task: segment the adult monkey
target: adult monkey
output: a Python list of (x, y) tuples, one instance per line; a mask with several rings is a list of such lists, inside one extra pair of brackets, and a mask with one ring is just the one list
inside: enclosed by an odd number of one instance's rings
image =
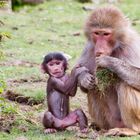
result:
[(89, 73), (81, 74), (79, 78), (79, 83), (82, 90), (88, 93), (88, 102), (89, 112), (92, 118), (95, 122), (100, 128), (109, 129), (106, 135), (125, 135), (129, 136), (134, 135), (140, 133), (140, 68), (140, 39), (137, 33), (132, 29), (129, 21), (123, 14), (120, 10), (114, 7), (101, 7), (103, 8), (98, 8), (93, 11), (86, 23), (85, 30), (85, 34), (87, 38), (87, 44), (80, 59), (78, 63), (79, 65), (83, 65), (87, 67), (93, 75), (96, 73), (96, 68), (101, 67), (106, 68), (110, 70), (114, 73), (121, 79), (116, 83), (112, 83), (109, 87), (105, 87), (104, 96), (100, 96), (99, 90), (96, 87), (94, 76), (90, 75)]

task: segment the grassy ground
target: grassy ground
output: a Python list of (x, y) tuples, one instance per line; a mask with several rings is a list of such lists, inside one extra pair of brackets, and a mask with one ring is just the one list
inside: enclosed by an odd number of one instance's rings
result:
[[(72, 58), (69, 62), (69, 68), (71, 69), (74, 65), (78, 59), (81, 53), (85, 43), (85, 39), (83, 33), (83, 29), (84, 23), (86, 19), (90, 12), (88, 11), (84, 11), (82, 7), (86, 5), (91, 5), (90, 3), (86, 4), (81, 4), (73, 0), (64, 0), (60, 1), (56, 0), (52, 0), (40, 5), (34, 7), (32, 6), (27, 6), (23, 7), (20, 11), (9, 14), (4, 13), (0, 13), (0, 20), (5, 24), (0, 26), (0, 32), (6, 34), (11, 38), (4, 37), (0, 45), (0, 50), (4, 52), (4, 57), (2, 61), (0, 61), (0, 74), (2, 74), (5, 79), (7, 83), (7, 90), (12, 90), (13, 92), (22, 94), (26, 96), (29, 96), (37, 100), (41, 100), (45, 98), (45, 94), (46, 82), (47, 76), (46, 76), (40, 72), (39, 65), (42, 61), (44, 55), (49, 52), (56, 51), (61, 51), (66, 53), (72, 56)], [(42, 126), (40, 124), (40, 119), (41, 113), (46, 109), (46, 104), (42, 104), (31, 107), (29, 106), (21, 105), (8, 101), (10, 105), (9, 108), (13, 108), (12, 115), (13, 113), (15, 118), (12, 124), (13, 128), (11, 129), (10, 134), (4, 132), (0, 132), (0, 140), (14, 140), (22, 135), (30, 140), (62, 140), (81, 139), (76, 137), (75, 136), (75, 131), (67, 131), (56, 134), (48, 135), (44, 135)], [(124, 1), (116, 5), (121, 8), (130, 19), (139, 21), (140, 17), (140, 11), (139, 9), (140, 5), (139, 0), (122, 0)], [(89, 119), (87, 108), (86, 95), (81, 93), (81, 91), (78, 91), (77, 96), (71, 99), (71, 105), (72, 109), (79, 107), (83, 108), (87, 115)], [(113, 139), (120, 140), (127, 140), (131, 139), (136, 140), (140, 139), (138, 135), (137, 137), (125, 138), (120, 138), (116, 137), (112, 138), (107, 138), (101, 137), (98, 139), (105, 140), (109, 140)], [(140, 26), (139, 22), (133, 27), (140, 32)], [(8, 109), (4, 115), (10, 116)], [(0, 114), (2, 116), (4, 114)]]

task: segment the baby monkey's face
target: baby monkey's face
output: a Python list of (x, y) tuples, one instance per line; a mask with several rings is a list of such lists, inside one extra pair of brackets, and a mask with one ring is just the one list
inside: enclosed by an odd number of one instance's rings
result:
[(60, 60), (52, 59), (54, 60), (49, 61), (47, 64), (48, 71), (51, 76), (58, 78), (62, 77), (64, 74), (64, 61)]

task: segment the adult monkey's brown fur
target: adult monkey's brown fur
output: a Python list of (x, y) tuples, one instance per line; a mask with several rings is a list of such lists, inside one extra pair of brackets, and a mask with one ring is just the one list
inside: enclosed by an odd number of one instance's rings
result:
[(140, 39), (137, 33), (132, 29), (128, 19), (125, 17), (121, 11), (114, 7), (104, 7), (95, 9), (87, 21), (85, 28), (85, 32), (87, 39), (87, 44), (80, 59), (78, 63), (85, 66), (89, 69), (91, 73), (96, 74), (96, 68), (101, 67), (106, 68), (110, 70), (114, 73), (120, 78), (119, 82), (114, 83), (110, 86), (105, 88), (104, 95), (102, 97), (97, 88), (90, 88), (96, 86), (92, 77), (89, 73), (82, 74), (79, 78), (80, 87), (83, 91), (87, 92), (88, 100), (88, 105), (90, 114), (95, 123), (101, 128), (110, 129), (106, 135), (135, 135), (140, 133), (140, 68)]

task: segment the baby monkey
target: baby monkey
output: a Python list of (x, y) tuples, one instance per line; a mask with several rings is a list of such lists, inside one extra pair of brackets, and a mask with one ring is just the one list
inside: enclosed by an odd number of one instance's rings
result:
[(55, 53), (50, 53), (46, 55), (42, 63), (42, 70), (49, 75), (49, 78), (47, 84), (47, 91), (46, 89), (47, 95), (48, 111), (45, 112), (43, 119), (43, 124), (45, 128), (45, 133), (53, 133), (58, 131), (59, 130), (64, 130), (69, 126), (76, 125), (74, 124), (79, 123), (80, 131), (85, 134), (88, 130), (88, 123), (87, 118), (83, 111), (81, 109), (77, 109), (74, 111), (70, 112), (69, 109), (69, 96), (75, 96), (77, 90), (78, 76), (83, 72), (88, 72), (88, 70), (84, 67), (75, 67), (72, 71), (70, 75), (66, 74), (67, 66), (67, 61), (65, 57), (60, 53), (54, 52)]

